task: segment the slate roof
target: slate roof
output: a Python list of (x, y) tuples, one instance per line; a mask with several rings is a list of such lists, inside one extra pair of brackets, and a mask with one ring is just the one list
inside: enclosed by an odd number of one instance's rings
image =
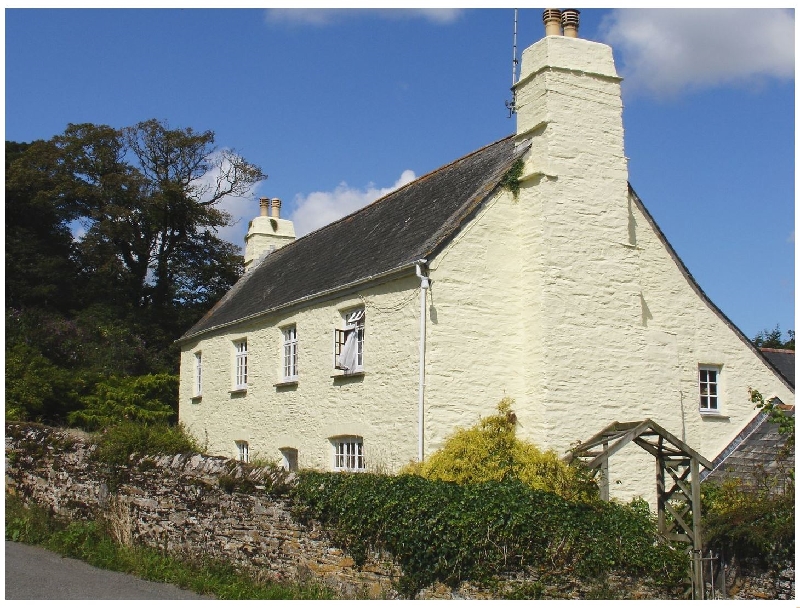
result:
[(266, 256), (260, 264), (245, 274), (215, 306), (179, 340), (184, 341), (199, 334), (377, 277), (413, 267), (414, 263), (437, 252), (494, 190), (525, 149), (515, 152), (513, 136), (509, 136), (423, 176), (350, 215), (317, 230)]
[(765, 357), (771, 362), (773, 366), (777, 368), (785, 378), (791, 382), (792, 388), (794, 388), (795, 376), (795, 352), (792, 350), (768, 348), (759, 348)]
[[(778, 425), (770, 421), (766, 413), (760, 412), (713, 462), (713, 470), (700, 475), (702, 480), (719, 483), (729, 478), (739, 478), (745, 488), (758, 489), (765, 487), (765, 483), (771, 485), (771, 492), (782, 492), (789, 472), (794, 470), (794, 443), (787, 441), (787, 437), (778, 433)], [(787, 413), (794, 417), (793, 406)]]

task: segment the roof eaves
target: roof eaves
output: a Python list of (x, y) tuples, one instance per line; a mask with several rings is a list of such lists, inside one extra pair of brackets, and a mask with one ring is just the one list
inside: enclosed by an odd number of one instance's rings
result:
[(324, 299), (335, 295), (342, 295), (355, 288), (362, 287), (371, 283), (385, 280), (392, 276), (402, 274), (415, 269), (417, 260), (411, 263), (407, 263), (390, 270), (346, 284), (311, 294), (283, 304), (238, 319), (202, 329), (193, 333), (187, 333), (174, 342), (179, 345), (193, 340), (207, 334), (248, 322), (261, 317), (270, 315), (289, 308), (315, 300)]

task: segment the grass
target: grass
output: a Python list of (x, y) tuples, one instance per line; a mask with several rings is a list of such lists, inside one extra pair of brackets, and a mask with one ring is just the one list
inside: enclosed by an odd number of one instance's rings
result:
[(184, 589), (219, 599), (336, 599), (334, 592), (328, 588), (314, 583), (279, 583), (271, 581), (259, 581), (239, 571), (232, 564), (210, 559), (187, 560), (164, 554), (152, 548), (137, 545), (127, 546), (116, 543), (102, 522), (65, 522), (55, 518), (41, 507), (24, 505), (18, 497), (6, 494), (5, 518), (6, 524), (6, 539), (41, 546), (64, 556), (79, 559), (99, 568), (127, 573), (146, 580), (169, 583)]

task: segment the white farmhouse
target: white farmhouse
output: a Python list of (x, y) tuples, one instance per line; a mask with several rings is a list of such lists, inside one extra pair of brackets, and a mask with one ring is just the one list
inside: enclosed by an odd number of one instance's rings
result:
[[(262, 199), (262, 215), (252, 222), (247, 238), (245, 275), (216, 306), (181, 338), (180, 421), (215, 454), (283, 460), (285, 466), (329, 470), (391, 470), (431, 454), (456, 427), (472, 426), (505, 396), (514, 398), (519, 437), (562, 452), (614, 422), (651, 419), (710, 460), (718, 456), (756, 415), (748, 395), (748, 386), (793, 404), (793, 386), (704, 294), (628, 183), (619, 79), (609, 46), (564, 35), (558, 29), (524, 51), (516, 94), (517, 132), (442, 167), (338, 221), (295, 241), (291, 222), (280, 218), (279, 201)], [(612, 460), (609, 472), (613, 496), (654, 495), (653, 461), (634, 445)]]

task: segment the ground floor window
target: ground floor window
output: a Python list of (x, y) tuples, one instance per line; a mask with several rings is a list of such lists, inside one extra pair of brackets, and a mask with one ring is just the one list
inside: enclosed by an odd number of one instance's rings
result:
[(361, 471), (365, 470), (365, 463), (363, 445), (363, 439), (360, 437), (337, 437), (332, 439), (334, 450), (334, 470), (347, 471)]
[(238, 460), (242, 462), (249, 462), (249, 445), (247, 441), (235, 441), (238, 452)]
[(285, 447), (280, 449), (282, 457), (282, 468), (287, 471), (296, 471), (298, 468), (298, 450), (290, 447)]

